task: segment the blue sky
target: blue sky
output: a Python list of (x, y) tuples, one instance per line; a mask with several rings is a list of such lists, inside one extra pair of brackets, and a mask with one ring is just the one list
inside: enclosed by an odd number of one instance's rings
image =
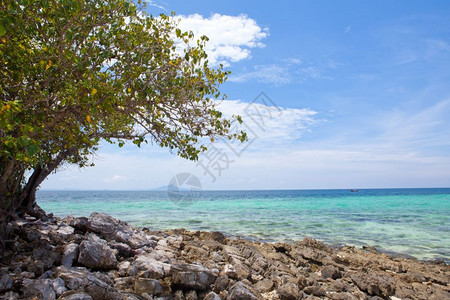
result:
[[(43, 189), (149, 189), (166, 185), (177, 173), (188, 172), (197, 176), (205, 189), (301, 189), (334, 188), (431, 187), (450, 187), (450, 44), (450, 1), (191, 1), (154, 1), (147, 8), (153, 14), (176, 12), (181, 27), (210, 37), (209, 51), (211, 63), (224, 63), (232, 73), (222, 89), (229, 99), (220, 105), (226, 113), (241, 113), (253, 137), (248, 145), (239, 147), (239, 151), (220, 142), (215, 143), (207, 157), (201, 157), (202, 164), (211, 163), (207, 170), (196, 163), (182, 160), (162, 149), (150, 146), (140, 149), (128, 145), (122, 149), (104, 144), (94, 159), (97, 167), (81, 170), (67, 165), (43, 184)], [(264, 126), (255, 122), (255, 112), (266, 111)], [(272, 100), (264, 103), (257, 97), (262, 91)], [(220, 160), (206, 160), (214, 156)]]

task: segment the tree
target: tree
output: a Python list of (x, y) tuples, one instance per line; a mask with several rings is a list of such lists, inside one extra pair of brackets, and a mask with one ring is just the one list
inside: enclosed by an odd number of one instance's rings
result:
[(245, 132), (231, 132), (230, 125), (233, 120), (241, 121), (240, 116), (224, 119), (213, 103), (221, 96), (219, 88), (229, 74), (220, 67), (216, 69), (209, 67), (204, 47), (207, 36), (195, 41), (193, 33), (178, 30), (173, 17), (162, 15), (158, 17), (149, 16), (129, 0), (6, 0), (1, 2), (0, 23), (0, 205), (0, 224), (3, 236), (6, 221), (18, 211), (36, 213), (35, 192), (44, 179), (64, 163), (78, 164), (81, 168), (86, 166), (100, 141), (104, 140), (122, 147), (127, 139), (138, 145), (150, 141), (173, 150), (183, 158), (195, 160), (200, 152), (205, 151), (204, 140), (220, 136), (245, 140)]

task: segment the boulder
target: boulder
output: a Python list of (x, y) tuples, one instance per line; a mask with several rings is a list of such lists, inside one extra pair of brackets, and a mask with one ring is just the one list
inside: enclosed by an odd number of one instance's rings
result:
[(118, 275), (122, 277), (126, 276), (128, 272), (128, 270), (131, 264), (129, 261), (123, 261), (117, 264), (118, 271)]
[(92, 296), (89, 295), (89, 294), (82, 292), (70, 292), (72, 293), (68, 293), (57, 299), (60, 300), (93, 300)]
[(141, 277), (160, 279), (165, 277), (169, 275), (171, 269), (171, 265), (155, 260), (150, 254), (144, 254), (137, 256), (136, 260), (132, 263), (127, 272), (128, 276), (135, 276), (137, 275)]
[[(62, 266), (56, 268), (56, 276), (62, 278), (69, 289), (74, 290), (78, 292), (85, 292), (89, 294), (94, 300), (101, 299), (121, 299), (120, 293), (114, 290), (112, 286), (96, 277), (94, 273), (89, 272), (86, 268), (79, 267), (75, 267), (69, 268)], [(66, 292), (62, 296), (66, 297)]]
[(32, 278), (33, 277), (42, 275), (45, 271), (45, 269), (44, 262), (43, 262), (39, 260), (33, 260), (30, 256), (26, 261), (26, 268), (28, 272), (33, 274)]
[(78, 258), (79, 249), (79, 245), (74, 243), (73, 243), (66, 245), (64, 248), (64, 253), (61, 264), (64, 266), (69, 267), (71, 267), (74, 261), (76, 261)]
[(292, 283), (288, 283), (279, 287), (277, 290), (280, 300), (292, 300), (301, 299), (301, 292), (296, 284)]
[(5, 299), (11, 300), (20, 299), (20, 297), (18, 293), (11, 291), (8, 292), (3, 295), (3, 299), (7, 300)]
[(139, 234), (134, 233), (127, 241), (126, 239), (127, 244), (133, 249), (138, 249), (144, 247), (156, 248), (157, 242), (155, 241), (149, 236), (142, 233), (137, 233)]
[(131, 225), (126, 222), (116, 219), (106, 214), (94, 212), (90, 216), (86, 225), (88, 229), (103, 236), (106, 240), (111, 241), (116, 241), (122, 243), (128, 244), (131, 248), (136, 249), (141, 248), (145, 246), (152, 247), (156, 247), (156, 242), (151, 237), (146, 235), (141, 231), (135, 233)]
[(134, 277), (119, 277), (114, 280), (114, 289), (119, 290), (129, 290), (134, 289), (134, 285), (136, 281), (136, 278)]
[(225, 274), (231, 278), (238, 280), (242, 280), (248, 278), (250, 274), (250, 270), (249, 267), (238, 259), (238, 258), (234, 256), (230, 256), (229, 260), (231, 264), (227, 264), (224, 269)]
[(221, 300), (220, 296), (214, 292), (211, 292), (207, 294), (203, 299), (204, 300)]
[(132, 234), (133, 230), (131, 226), (127, 223), (116, 219), (106, 214), (102, 213), (94, 212), (89, 217), (87, 224), (86, 224), (88, 229), (96, 233), (103, 235), (107, 239), (115, 239), (116, 233), (120, 232), (121, 239), (116, 241), (124, 242), (123, 239), (130, 238)]
[(107, 245), (106, 241), (100, 239), (97, 241), (88, 241), (86, 240), (82, 242), (79, 247), (79, 253), (78, 262), (90, 268), (97, 269), (112, 269), (116, 268), (117, 262), (116, 254), (118, 250), (113, 250)]
[(172, 277), (172, 285), (174, 289), (190, 290), (194, 290), (205, 291), (210, 289), (210, 285), (215, 282), (216, 276), (208, 269), (201, 265), (197, 264), (186, 264), (182, 265), (173, 265), (171, 273)]
[(37, 248), (33, 250), (32, 256), (31, 256), (34, 261), (42, 262), (43, 266), (44, 269), (48, 269), (52, 267), (53, 267), (54, 263), (60, 260), (60, 256), (57, 252), (43, 248)]
[(256, 300), (262, 297), (255, 290), (248, 285), (244, 283), (241, 281), (239, 281), (232, 286), (229, 291), (228, 298), (226, 299), (231, 300)]
[(196, 291), (194, 290), (192, 290), (186, 293), (185, 294), (185, 300), (198, 300), (198, 296)]
[(143, 278), (139, 278), (135, 281), (134, 286), (134, 291), (139, 294), (148, 293), (146, 294), (153, 295), (157, 296), (161, 294), (162, 294), (162, 287), (159, 281), (155, 279)]
[(350, 276), (352, 280), (362, 291), (366, 291), (368, 294), (385, 298), (394, 295), (395, 291), (395, 283), (392, 277), (380, 274), (374, 273), (367, 274), (359, 272)]
[(255, 285), (255, 287), (259, 292), (264, 293), (268, 292), (273, 289), (274, 284), (273, 280), (269, 279), (264, 279), (260, 281), (258, 281)]
[(13, 285), (14, 282), (9, 275), (10, 274), (3, 274), (3, 275), (0, 280), (0, 291), (7, 290), (11, 289)]
[(79, 217), (77, 218), (71, 218), (68, 222), (69, 225), (80, 231), (85, 232), (88, 230), (88, 225), (89, 223), (88, 218), (84, 217)]
[(67, 287), (72, 290), (80, 290), (84, 291), (84, 288), (89, 285), (98, 285), (103, 287), (107, 287), (107, 284), (94, 276), (93, 273), (89, 272), (86, 268), (82, 267), (73, 267), (69, 268), (62, 266), (56, 268), (56, 276), (64, 280)]
[(67, 290), (66, 286), (65, 288), (65, 283), (63, 279), (59, 278), (55, 278), (57, 279), (53, 279), (51, 285), (52, 283), (52, 287), (56, 294), (56, 296), (59, 296)]
[(340, 270), (337, 267), (329, 265), (330, 266), (324, 266), (326, 267), (322, 268), (321, 273), (322, 278), (328, 279), (327, 278), (337, 279), (341, 277), (342, 277)]
[(303, 289), (303, 291), (307, 294), (309, 294), (318, 297), (324, 297), (327, 295), (325, 289), (321, 287), (318, 285), (311, 285), (313, 286), (308, 286)]
[(61, 241), (66, 241), (74, 234), (74, 230), (76, 230), (71, 226), (70, 226), (63, 224), (54, 232), (56, 234), (55, 238)]
[(174, 292), (174, 295), (173, 299), (176, 300), (185, 300), (184, 294), (182, 290), (178, 290)]
[[(358, 300), (357, 296), (355, 296), (347, 292), (342, 292), (338, 293), (334, 293), (330, 295), (332, 300)], [(392, 298), (389, 300), (397, 300), (393, 298)]]
[(48, 279), (39, 279), (35, 280), (31, 279), (23, 279), (23, 285), (22, 290), (24, 297), (29, 298), (35, 297), (39, 299), (53, 300), (57, 299), (56, 298), (55, 292), (52, 287), (52, 280)]
[(219, 276), (216, 280), (214, 284), (214, 288), (213, 290), (218, 293), (219, 293), (222, 291), (227, 289), (230, 281), (230, 279), (225, 275), (221, 276)]
[(113, 241), (109, 243), (109, 245), (110, 247), (117, 250), (119, 255), (126, 258), (134, 256), (134, 252), (132, 248), (127, 244), (114, 241)]
[(236, 270), (233, 265), (229, 264), (226, 264), (223, 268), (222, 274), (228, 276), (230, 278), (237, 279), (237, 275)]

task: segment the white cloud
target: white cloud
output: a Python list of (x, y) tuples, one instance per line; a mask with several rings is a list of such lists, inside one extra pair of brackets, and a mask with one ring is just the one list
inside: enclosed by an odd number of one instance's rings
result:
[(427, 43), (427, 47), (425, 56), (428, 60), (440, 53), (446, 53), (450, 51), (450, 44), (443, 40), (435, 39), (429, 39), (425, 42)]
[(344, 33), (349, 33), (351, 30), (352, 29), (351, 26), (347, 26), (344, 31)]
[(117, 174), (113, 175), (113, 176), (109, 178), (105, 178), (104, 181), (108, 183), (120, 182), (128, 180), (127, 179), (127, 177)]
[(285, 66), (273, 64), (269, 65), (258, 65), (254, 66), (254, 71), (249, 72), (236, 75), (231, 75), (228, 81), (235, 82), (245, 82), (253, 80), (264, 83), (269, 83), (278, 86), (288, 84), (292, 81), (290, 70)]
[[(403, 18), (397, 19), (388, 22), (378, 27), (372, 29), (375, 36), (378, 40), (377, 43), (379, 47), (383, 47), (386, 58), (382, 57), (381, 61), (390, 65), (391, 63), (403, 65), (422, 62), (425, 60), (432, 61), (447, 60), (450, 49), (450, 45), (447, 40), (436, 37), (447, 35), (447, 19), (439, 18), (435, 16), (427, 15), (414, 15)], [(428, 23), (428, 27), (423, 25)]]
[(323, 75), (320, 69), (314, 66), (307, 66), (309, 67), (302, 68), (298, 70), (298, 74), (299, 74), (302, 81), (309, 78), (312, 79), (327, 79), (327, 77)]
[(317, 62), (310, 62), (306, 65), (301, 59), (290, 58), (283, 60), (283, 63), (277, 64), (258, 65), (254, 66), (252, 71), (245, 72), (236, 74), (232, 73), (228, 80), (231, 82), (237, 82), (242, 83), (252, 81), (279, 86), (294, 83), (302, 83), (308, 80), (331, 80), (334, 78), (329, 75), (330, 71), (338, 68), (342, 66), (342, 64), (328, 60)]
[[(251, 103), (242, 102), (238, 100), (227, 100), (221, 101), (217, 108), (224, 113), (224, 116), (229, 117), (233, 115), (241, 115), (243, 119), (244, 123), (243, 129), (247, 128), (250, 139), (253, 135), (257, 135), (258, 147), (263, 147), (266, 145), (284, 144), (295, 141), (299, 138), (312, 126), (320, 122), (316, 117), (318, 113), (312, 109), (283, 108), (278, 106), (264, 95), (260, 95), (255, 102)], [(265, 103), (260, 102), (265, 101)]]
[(186, 16), (178, 16), (175, 18), (179, 19), (179, 28), (185, 31), (192, 31), (197, 38), (205, 34), (209, 39), (206, 48), (209, 62), (214, 65), (221, 63), (227, 66), (232, 62), (236, 62), (242, 60), (250, 58), (251, 54), (250, 48), (261, 47), (265, 47), (261, 41), (268, 36), (268, 29), (260, 27), (255, 20), (245, 15), (234, 16), (215, 14), (208, 18), (197, 14)]
[(148, 0), (144, 2), (148, 5), (146, 6), (151, 6), (156, 7), (158, 8), (166, 11), (167, 10), (165, 6), (166, 4), (162, 5), (164, 4), (160, 4), (158, 3), (162, 1), (158, 1)]
[(302, 60), (301, 60), (297, 58), (288, 58), (284, 60), (286, 62), (290, 64), (295, 64), (297, 65), (302, 64)]
[(375, 143), (382, 143), (394, 149), (413, 149), (430, 148), (441, 149), (444, 147), (450, 147), (450, 125), (447, 120), (447, 117), (450, 113), (450, 99), (446, 99), (438, 102), (425, 108), (418, 112), (412, 113), (401, 110), (397, 110), (384, 114), (378, 118), (378, 129), (382, 132), (374, 140)]

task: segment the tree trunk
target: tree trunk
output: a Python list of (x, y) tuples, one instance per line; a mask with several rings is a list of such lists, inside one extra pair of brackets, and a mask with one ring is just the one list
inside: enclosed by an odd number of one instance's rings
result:
[(15, 214), (20, 211), (40, 218), (44, 213), (36, 203), (36, 193), (37, 189), (40, 185), (57, 167), (71, 156), (77, 154), (77, 147), (72, 147), (60, 153), (54, 160), (43, 167), (40, 164), (35, 167), (25, 186), (21, 185), (24, 178), (25, 171), (22, 165), (13, 161), (1, 162), (0, 191), (0, 251), (3, 244), (2, 239), (4, 239), (6, 234), (6, 228), (8, 223)]
[(24, 166), (19, 162), (7, 157), (0, 157), (0, 254), (2, 255), (5, 246), (3, 240), (6, 236), (6, 231), (7, 225), (11, 218), (14, 212), (13, 208), (15, 203), (18, 199), (18, 192), (25, 173)]
[[(34, 170), (27, 183), (21, 192), (15, 210), (19, 210), (22, 212), (27, 213), (40, 218), (40, 214), (36, 214), (34, 207), (36, 202), (36, 192), (37, 188), (40, 184), (45, 178), (45, 172), (40, 165), (39, 165), (34, 168)], [(49, 175), (52, 172), (48, 172)]]

